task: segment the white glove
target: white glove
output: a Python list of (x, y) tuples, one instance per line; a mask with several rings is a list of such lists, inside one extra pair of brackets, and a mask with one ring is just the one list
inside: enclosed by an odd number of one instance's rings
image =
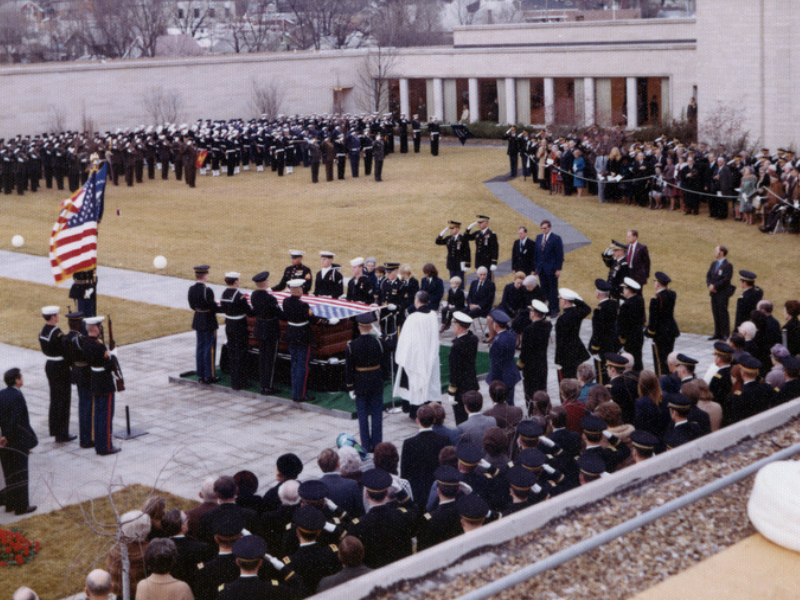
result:
[(467, 230), (471, 230), (476, 224), (477, 226), (477, 222), (472, 222), (467, 228)]
[(468, 267), (467, 263), (462, 261), (460, 264), (460, 267), (462, 271), (464, 271), (468, 270), (469, 267)]
[(603, 432), (602, 432), (605, 437), (610, 440), (612, 438), (616, 436), (611, 432), (608, 430), (603, 430)]
[(549, 474), (551, 475), (555, 473), (555, 471), (552, 466), (548, 465), (549, 464), (544, 464), (543, 466), (543, 470)]
[(328, 508), (333, 511), (337, 510), (338, 506), (337, 504), (333, 502), (330, 498), (325, 498), (325, 503)]
[(336, 530), (336, 526), (330, 522), (326, 522), (323, 528), (326, 532), (331, 533), (332, 533)]
[(266, 554), (265, 553), (264, 558), (271, 563), (274, 568), (279, 571), (284, 567), (283, 563), (276, 558), (270, 555), (271, 554)]
[(339, 298), (341, 300), (345, 300), (347, 299), (347, 295), (346, 294), (342, 294)]
[(477, 466), (479, 466), (485, 469), (487, 469), (491, 468), (491, 464), (485, 459), (481, 459)]
[(600, 356), (596, 354), (592, 354), (591, 356), (593, 360), (600, 362), (601, 360)]
[(354, 391), (350, 391), (349, 394), (350, 398), (353, 400), (357, 399), (356, 398), (356, 395)]
[(395, 304), (391, 304), (391, 303), (387, 305), (387, 309), (390, 311), (395, 311), (397, 310), (397, 306)]
[(116, 348), (112, 350), (110, 350), (108, 351), (109, 355), (117, 357), (117, 350)]
[(334, 318), (328, 319), (328, 325), (337, 325), (340, 321), (341, 320), (335, 317)]
[(497, 267), (497, 265), (491, 265), (490, 267), (490, 271), (492, 272), (496, 271)]
[(94, 291), (93, 288), (88, 288), (84, 293), (84, 298), (86, 299), (90, 299), (93, 292)]
[(542, 443), (550, 448), (552, 448), (556, 445), (553, 441), (546, 437), (540, 437), (538, 442)]
[(439, 235), (439, 237), (444, 237), (445, 235), (449, 230), (449, 226), (447, 227), (445, 227)]

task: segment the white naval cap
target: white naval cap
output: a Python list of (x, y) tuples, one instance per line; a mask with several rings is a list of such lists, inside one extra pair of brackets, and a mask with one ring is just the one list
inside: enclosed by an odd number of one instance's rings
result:
[(306, 281), (305, 279), (292, 279), (288, 281), (288, 286), (291, 288), (299, 288), (303, 286)]
[(545, 315), (549, 313), (549, 308), (545, 303), (538, 299), (534, 299), (531, 304), (531, 308), (541, 314), (545, 314)]
[(319, 253), (321, 257), (335, 258), (335, 254), (329, 251), (320, 251)]
[(453, 315), (453, 319), (466, 326), (471, 325), (474, 319), (465, 313), (461, 311), (456, 311)]
[(104, 319), (104, 317), (102, 316), (97, 316), (93, 317), (85, 318), (84, 321), (86, 325), (97, 325), (101, 323)]
[(634, 290), (640, 290), (641, 286), (638, 282), (633, 279), (629, 277), (625, 277), (623, 281), (624, 286)]
[(568, 288), (559, 288), (559, 297), (565, 300), (572, 302), (576, 300), (582, 300), (582, 298), (574, 291)]
[(55, 315), (59, 313), (60, 307), (52, 305), (42, 307), (41, 311), (43, 315), (47, 316), (51, 316)]
[(289, 250), (289, 253), (291, 257), (301, 257), (305, 255), (305, 252), (300, 250)]
[(228, 279), (240, 279), (241, 275), (237, 272), (226, 272), (225, 274), (225, 278)]
[(350, 263), (352, 267), (363, 265), (365, 261), (363, 257), (358, 257), (351, 260)]

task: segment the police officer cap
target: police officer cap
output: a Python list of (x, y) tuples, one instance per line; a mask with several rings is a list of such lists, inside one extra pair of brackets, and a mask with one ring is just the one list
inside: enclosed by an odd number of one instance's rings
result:
[(210, 269), (210, 265), (200, 265), (194, 267), (194, 270), (196, 274), (204, 274), (208, 273)]
[(478, 445), (467, 442), (461, 442), (456, 447), (457, 460), (467, 466), (474, 466), (479, 463), (483, 456), (483, 451)]
[(604, 355), (607, 364), (614, 367), (623, 368), (627, 366), (627, 362), (626, 358), (617, 353), (609, 352)]
[(233, 555), (240, 559), (249, 560), (262, 559), (268, 550), (266, 542), (260, 536), (254, 535), (248, 535), (240, 538), (235, 542), (232, 548)]
[(762, 364), (760, 360), (748, 354), (745, 354), (738, 359), (738, 363), (743, 369), (752, 370), (758, 370), (761, 368)]
[(350, 265), (353, 267), (361, 265), (363, 265), (365, 261), (363, 257), (358, 257), (356, 258), (355, 258), (350, 261)]
[(520, 451), (517, 461), (517, 464), (529, 470), (533, 470), (541, 468), (546, 462), (547, 458), (543, 452), (535, 448), (528, 448)]
[(718, 341), (714, 343), (714, 350), (715, 354), (725, 355), (729, 356), (733, 354), (734, 350), (730, 345), (722, 341)]
[(385, 470), (378, 468), (373, 468), (364, 473), (359, 481), (367, 491), (376, 492), (382, 492), (388, 489), (392, 483), (392, 476)]
[(324, 515), (320, 510), (313, 506), (307, 505), (303, 505), (294, 511), (292, 520), (299, 530), (311, 533), (318, 532), (325, 526), (326, 520)]
[(544, 433), (543, 429), (536, 421), (530, 420), (523, 420), (518, 423), (516, 430), (519, 437), (525, 439), (532, 440), (541, 437)]
[(300, 498), (309, 501), (319, 501), (324, 499), (328, 492), (328, 486), (323, 482), (319, 480), (309, 480), (301, 483), (298, 488), (298, 494)]
[(658, 438), (650, 432), (642, 430), (635, 430), (630, 435), (630, 439), (633, 445), (636, 447), (647, 450), (653, 450), (658, 443)]
[(237, 272), (226, 272), (225, 274), (225, 278), (228, 279), (239, 279), (241, 275)]
[(41, 311), (44, 316), (51, 316), (55, 315), (59, 313), (60, 307), (55, 305), (46, 306), (42, 307)]
[(303, 463), (297, 455), (293, 453), (287, 453), (282, 455), (277, 459), (276, 464), (277, 470), (283, 475), (285, 479), (296, 479), (303, 469)]
[(267, 271), (263, 271), (252, 277), (253, 282), (261, 282), (266, 281), (269, 277), (270, 273)]
[(629, 246), (626, 244), (619, 242), (615, 240), (612, 240), (612, 244), (616, 250), (617, 249), (627, 250)]
[(369, 325), (375, 322), (376, 318), (373, 312), (368, 312), (357, 315), (355, 319), (358, 324), (363, 325)]
[(462, 496), (456, 500), (456, 507), (460, 515), (464, 520), (472, 522), (481, 522), (488, 516), (489, 510), (488, 504), (476, 493), (470, 493), (470, 494)]
[(460, 311), (456, 311), (452, 316), (458, 322), (468, 328), (473, 322), (473, 318), (465, 313)]
[(549, 313), (549, 310), (546, 304), (540, 300), (534, 299), (531, 304), (531, 308), (540, 314), (545, 315)]
[(457, 485), (463, 478), (461, 474), (457, 468), (450, 465), (442, 465), (437, 468), (434, 474), (434, 477), (437, 483), (443, 485)]
[(559, 297), (565, 300), (570, 301), (581, 300), (581, 297), (574, 291), (568, 288), (559, 288)]
[(661, 390), (665, 393), (676, 393), (680, 391), (680, 382), (676, 379), (670, 375), (662, 375), (659, 379), (659, 383)]
[(624, 286), (634, 290), (641, 290), (641, 286), (638, 282), (633, 279), (629, 277), (625, 277), (623, 281)]
[(81, 311), (75, 311), (67, 314), (66, 316), (68, 320), (83, 320), (85, 314)]
[(592, 432), (603, 432), (607, 427), (605, 421), (600, 417), (590, 414), (580, 419), (579, 424), (583, 431), (591, 433)]
[(529, 490), (537, 481), (536, 473), (520, 465), (515, 465), (506, 474), (507, 479), (511, 487), (518, 490)]
[(671, 278), (666, 274), (660, 271), (659, 271), (655, 273), (655, 277), (660, 283), (664, 285), (668, 285), (671, 281)]
[(499, 309), (493, 309), (488, 315), (498, 323), (503, 324), (507, 324), (512, 320), (503, 310)]
[(686, 365), (690, 366), (697, 365), (699, 361), (698, 360), (681, 353), (679, 353), (676, 358), (676, 363), (680, 365)]
[(302, 279), (292, 279), (288, 281), (288, 286), (291, 288), (299, 288), (303, 286), (306, 280)]
[(94, 317), (84, 318), (84, 323), (87, 325), (98, 325), (104, 320), (104, 316), (96, 316)]
[(746, 281), (753, 282), (757, 278), (756, 274), (750, 271), (744, 270), (740, 270), (739, 272), (740, 278), (741, 280)]
[(783, 366), (785, 370), (791, 371), (795, 371), (800, 370), (800, 358), (796, 357), (792, 355), (788, 355), (780, 359), (780, 361)]
[(670, 395), (668, 402), (668, 406), (671, 408), (682, 409), (687, 409), (691, 406), (692, 402), (690, 398), (680, 393)]
[(602, 292), (607, 293), (611, 291), (612, 287), (606, 280), (597, 278), (595, 281), (595, 286), (598, 291)]
[(212, 532), (214, 535), (227, 536), (233, 536), (241, 533), (245, 526), (244, 515), (238, 511), (216, 511), (212, 518)]
[(602, 458), (595, 452), (585, 452), (577, 459), (577, 465), (581, 473), (591, 476), (601, 476), (605, 471), (605, 464)]

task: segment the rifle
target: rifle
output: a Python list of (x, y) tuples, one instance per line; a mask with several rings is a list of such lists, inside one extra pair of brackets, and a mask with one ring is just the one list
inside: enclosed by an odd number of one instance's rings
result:
[[(112, 355), (108, 355), (112, 365), (112, 375), (114, 379), (116, 390), (119, 392), (125, 391), (125, 387), (124, 380), (120, 364), (116, 356)], [(112, 321), (110, 315), (108, 315), (108, 349), (113, 351), (116, 347), (115, 341), (113, 335)]]

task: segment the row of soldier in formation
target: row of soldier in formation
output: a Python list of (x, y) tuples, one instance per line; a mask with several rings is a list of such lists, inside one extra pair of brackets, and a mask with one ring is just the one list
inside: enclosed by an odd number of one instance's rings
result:
[(15, 189), (20, 196), (26, 191), (37, 192), (43, 178), (46, 188), (64, 189), (65, 179), (69, 190), (73, 192), (86, 182), (93, 159), (105, 159), (110, 165), (109, 177), (116, 186), (122, 178), (128, 186), (143, 182), (146, 167), (147, 179), (168, 179), (171, 169), (178, 180), (185, 179), (190, 188), (195, 186), (197, 171), (219, 176), (224, 169), (230, 177), (253, 166), (257, 171), (270, 170), (281, 176), (298, 166), (312, 167), (312, 180), (316, 182), (320, 163), (325, 164), (328, 182), (333, 180), (333, 165), (337, 165), (338, 179), (344, 179), (348, 159), (352, 177), (358, 177), (360, 157), (364, 162), (364, 175), (371, 175), (374, 162), (376, 179), (380, 180), (379, 170), (385, 155), (395, 152), (395, 138), (399, 139), (399, 153), (420, 152), (423, 126), (427, 129), (433, 156), (438, 154), (440, 126), (435, 118), (424, 124), (414, 115), (410, 121), (405, 115), (312, 115), (244, 120), (200, 120), (193, 124), (170, 124), (90, 134), (72, 131), (22, 136), (0, 141), (0, 179), (4, 193), (9, 194)]

